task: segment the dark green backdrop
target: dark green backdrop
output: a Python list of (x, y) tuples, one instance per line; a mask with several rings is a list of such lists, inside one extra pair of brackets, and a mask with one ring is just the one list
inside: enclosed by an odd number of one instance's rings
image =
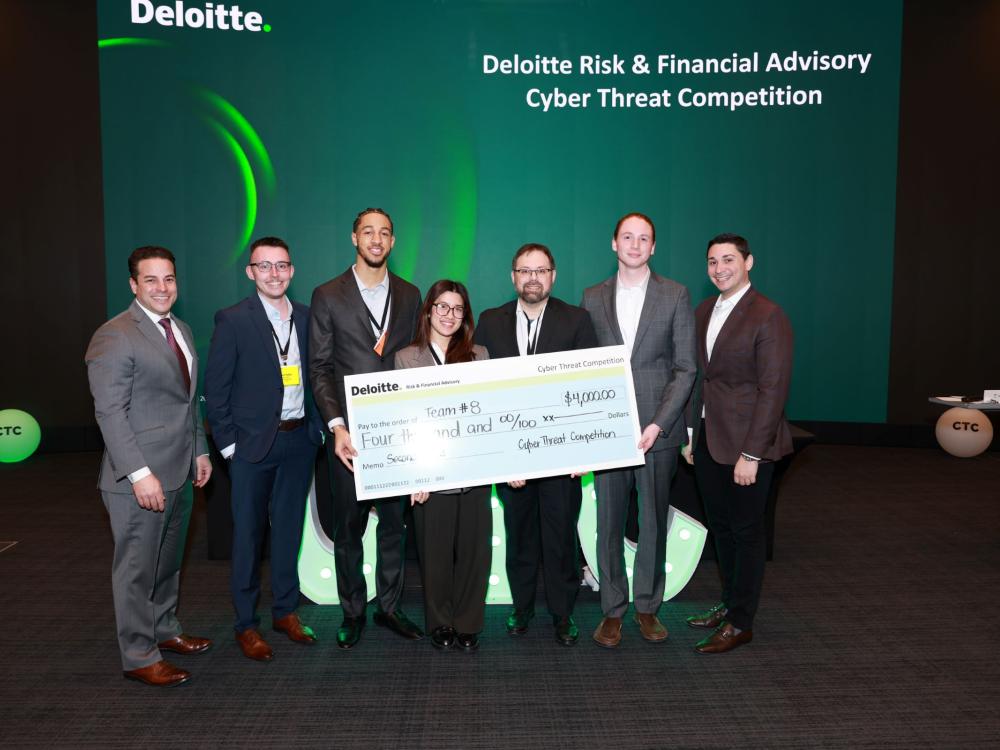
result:
[[(442, 275), (467, 280), (477, 310), (511, 299), (508, 259), (526, 240), (548, 243), (559, 261), (555, 294), (576, 303), (583, 289), (615, 271), (609, 236), (619, 214), (642, 210), (657, 221), (656, 270), (688, 285), (696, 302), (712, 292), (704, 273), (704, 242), (722, 230), (749, 236), (757, 260), (753, 282), (788, 311), (796, 331), (795, 369), (789, 415), (804, 420), (883, 422), (886, 415), (895, 191), (901, 4), (845, 2), (816, 7), (793, 2), (535, 2), (253, 2), (240, 8), (261, 13), (271, 32), (225, 31), (131, 23), (129, 0), (99, 2), (99, 25), (109, 313), (117, 312), (129, 302), (125, 257), (138, 244), (163, 244), (179, 255), (180, 314), (193, 325), (204, 357), (215, 310), (245, 296), (251, 288), (242, 271), (246, 237), (277, 233), (291, 243), (296, 270), (292, 296), (307, 302), (313, 286), (344, 270), (353, 260), (349, 226), (358, 209), (377, 204), (392, 212), (398, 235), (391, 266), (423, 289)], [(628, 70), (634, 54), (716, 57), (815, 51), (826, 54), (872, 53), (867, 74), (845, 71), (668, 76), (484, 76), (481, 55), (623, 56)], [(524, 104), (527, 89), (586, 91), (614, 85), (620, 90), (752, 90), (769, 85), (822, 90), (821, 106), (726, 109), (597, 109), (568, 109), (543, 113)]]

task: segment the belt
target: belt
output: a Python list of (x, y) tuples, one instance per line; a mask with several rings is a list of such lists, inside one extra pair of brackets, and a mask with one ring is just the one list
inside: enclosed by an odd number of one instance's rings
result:
[(283, 420), (279, 422), (278, 430), (283, 432), (292, 431), (302, 426), (305, 422), (305, 418), (303, 417), (297, 419)]

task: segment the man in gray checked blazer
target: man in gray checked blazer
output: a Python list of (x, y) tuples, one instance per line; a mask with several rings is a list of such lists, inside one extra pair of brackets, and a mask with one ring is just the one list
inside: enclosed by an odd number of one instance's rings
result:
[(212, 474), (206, 442), (196, 404), (197, 361), (193, 336), (187, 325), (169, 314), (177, 295), (174, 256), (165, 248), (149, 246), (136, 249), (128, 259), (131, 288), (136, 297), (128, 309), (102, 325), (93, 336), (85, 356), (97, 420), (105, 445), (98, 486), (109, 515), (114, 541), (112, 576), (115, 613), (124, 677), (166, 688), (188, 681), (189, 673), (164, 661), (161, 651), (195, 655), (210, 648), (210, 640), (184, 634), (176, 616), (179, 576), (193, 497), (185, 485), (190, 478), (201, 488)]
[(618, 258), (618, 272), (606, 281), (585, 290), (581, 306), (590, 313), (600, 346), (624, 345), (630, 350), (639, 421), (643, 429), (639, 445), (646, 454), (643, 466), (598, 472), (594, 475), (598, 502), (598, 570), (603, 618), (592, 638), (600, 645), (611, 649), (620, 643), (623, 617), (628, 607), (629, 591), (623, 549), (626, 514), (632, 489), (638, 490), (640, 531), (632, 581), (636, 618), (642, 637), (651, 642), (663, 642), (668, 633), (656, 615), (665, 590), (665, 555), (670, 483), (676, 470), (679, 448), (687, 439), (683, 411), (696, 377), (694, 318), (687, 288), (650, 271), (649, 261), (655, 250), (655, 229), (652, 221), (643, 214), (629, 213), (617, 222), (611, 245)]

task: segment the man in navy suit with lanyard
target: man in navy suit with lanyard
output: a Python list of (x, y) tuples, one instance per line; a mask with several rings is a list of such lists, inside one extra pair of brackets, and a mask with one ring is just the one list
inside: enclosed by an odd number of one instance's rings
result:
[(231, 589), (236, 616), (236, 639), (245, 657), (261, 661), (271, 660), (273, 651), (260, 634), (256, 608), (260, 595), (260, 561), (264, 535), (270, 521), (270, 561), (273, 629), (304, 645), (317, 640), (312, 630), (301, 623), (295, 611), (299, 600), (298, 558), (307, 498), (317, 451), (322, 442), (322, 425), (311, 399), (307, 373), (309, 307), (290, 300), (285, 294), (294, 273), (287, 244), (277, 237), (263, 237), (252, 244), (246, 274), (255, 283), (255, 292), (238, 304), (218, 312), (206, 368), (205, 398), (213, 439), (231, 467), (233, 534)]

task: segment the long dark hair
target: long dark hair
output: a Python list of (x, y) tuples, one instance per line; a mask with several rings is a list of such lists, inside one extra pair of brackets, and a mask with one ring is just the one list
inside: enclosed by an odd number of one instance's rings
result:
[(474, 317), (466, 287), (461, 282), (443, 279), (432, 284), (425, 297), (420, 312), (416, 334), (412, 344), (420, 348), (428, 348), (430, 344), (430, 317), (433, 305), (440, 295), (447, 292), (453, 292), (461, 297), (465, 312), (459, 328), (451, 337), (445, 359), (446, 364), (472, 361), (476, 359), (473, 344)]

